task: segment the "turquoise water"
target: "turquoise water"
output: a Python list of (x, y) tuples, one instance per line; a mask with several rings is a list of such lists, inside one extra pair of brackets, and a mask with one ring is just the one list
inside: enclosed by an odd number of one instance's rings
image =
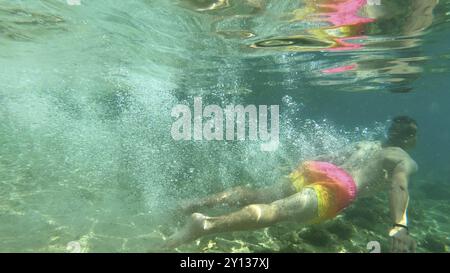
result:
[[(246, 183), (262, 186), (272, 183), (284, 173), (283, 167), (292, 168), (302, 159), (328, 152), (356, 140), (383, 138), (390, 118), (397, 115), (410, 115), (419, 123), (419, 142), (412, 154), (420, 170), (411, 183), (410, 221), (421, 252), (448, 252), (450, 226), (448, 217), (450, 194), (449, 137), (450, 1), (441, 1), (437, 6), (431, 1), (382, 1), (380, 6), (364, 6), (357, 11), (361, 18), (377, 18), (356, 27), (324, 20), (334, 11), (318, 8), (319, 1), (312, 2), (284, 0), (221, 1), (179, 0), (81, 1), (79, 5), (70, 5), (64, 0), (0, 0), (0, 252), (66, 252), (69, 242), (79, 242), (82, 252), (135, 252), (158, 251), (158, 245), (184, 221), (172, 211), (173, 205), (181, 199), (208, 194)], [(367, 252), (366, 243), (378, 239), (385, 250), (389, 211), (384, 195), (372, 200), (362, 200), (333, 222), (311, 228), (288, 224), (257, 231), (211, 236), (173, 251), (227, 251), (352, 252)], [(178, 104), (191, 104), (195, 96), (201, 96), (205, 104), (280, 105), (280, 145), (277, 151), (267, 153), (260, 150), (258, 141), (174, 141), (169, 133), (172, 124), (171, 109)]]

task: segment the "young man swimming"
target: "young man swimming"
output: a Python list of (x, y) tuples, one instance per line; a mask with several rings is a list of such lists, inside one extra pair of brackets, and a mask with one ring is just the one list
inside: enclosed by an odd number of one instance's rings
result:
[(405, 152), (415, 147), (416, 142), (417, 124), (412, 118), (404, 116), (394, 118), (388, 132), (388, 137), (386, 142), (373, 141), (357, 142), (333, 154), (320, 156), (310, 161), (303, 162), (287, 176), (273, 186), (256, 190), (249, 187), (239, 187), (198, 200), (187, 202), (182, 208), (187, 212), (191, 212), (221, 204), (226, 204), (232, 206), (245, 206), (240, 210), (229, 214), (216, 217), (210, 217), (200, 213), (193, 213), (189, 221), (184, 228), (167, 239), (166, 246), (173, 247), (192, 241), (202, 236), (216, 233), (248, 230), (268, 227), (284, 221), (296, 221), (303, 224), (319, 223), (333, 218), (352, 203), (356, 198), (370, 196), (382, 191), (389, 191), (391, 219), (389, 235), (392, 239), (392, 252), (415, 252), (416, 243), (408, 234), (407, 209), (409, 200), (408, 187), (410, 175), (417, 171), (417, 163)]

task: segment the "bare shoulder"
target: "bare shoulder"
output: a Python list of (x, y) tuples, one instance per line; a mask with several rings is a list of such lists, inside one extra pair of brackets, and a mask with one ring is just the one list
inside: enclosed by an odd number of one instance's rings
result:
[(362, 158), (369, 150), (376, 149), (375, 145), (376, 146), (375, 142), (365, 141), (358, 142), (354, 142), (342, 147), (338, 148), (331, 153), (317, 156), (312, 159), (313, 160), (326, 161), (338, 165), (342, 165), (351, 160), (357, 158)]
[(352, 144), (358, 149), (377, 149), (381, 148), (381, 142), (379, 141), (359, 141)]
[(418, 166), (414, 159), (404, 150), (398, 147), (386, 147), (381, 150), (381, 155), (383, 159), (384, 165), (388, 165), (389, 166), (393, 169), (399, 167), (403, 169), (409, 173), (413, 173), (418, 171)]

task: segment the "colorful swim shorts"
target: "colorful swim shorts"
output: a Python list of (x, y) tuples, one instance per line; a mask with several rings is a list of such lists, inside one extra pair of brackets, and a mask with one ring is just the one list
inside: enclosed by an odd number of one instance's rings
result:
[(318, 205), (318, 216), (310, 222), (316, 223), (333, 218), (337, 215), (355, 199), (357, 191), (355, 183), (352, 177), (344, 170), (330, 163), (317, 161), (305, 161), (295, 170), (289, 175), (291, 181), (297, 192), (299, 192), (305, 188), (312, 188), (317, 195)]

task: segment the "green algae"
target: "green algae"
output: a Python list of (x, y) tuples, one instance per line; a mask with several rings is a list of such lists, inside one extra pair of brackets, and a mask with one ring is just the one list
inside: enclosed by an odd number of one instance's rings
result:
[(332, 239), (331, 235), (326, 230), (321, 227), (317, 226), (312, 226), (312, 227), (303, 232), (300, 232), (299, 236), (305, 240), (308, 243), (314, 246), (324, 247), (329, 246), (331, 245), (333, 240)]
[(336, 235), (339, 239), (343, 240), (347, 240), (351, 239), (354, 232), (354, 230), (351, 224), (347, 222), (339, 221), (334, 221), (329, 224), (326, 228), (327, 231), (331, 233)]

